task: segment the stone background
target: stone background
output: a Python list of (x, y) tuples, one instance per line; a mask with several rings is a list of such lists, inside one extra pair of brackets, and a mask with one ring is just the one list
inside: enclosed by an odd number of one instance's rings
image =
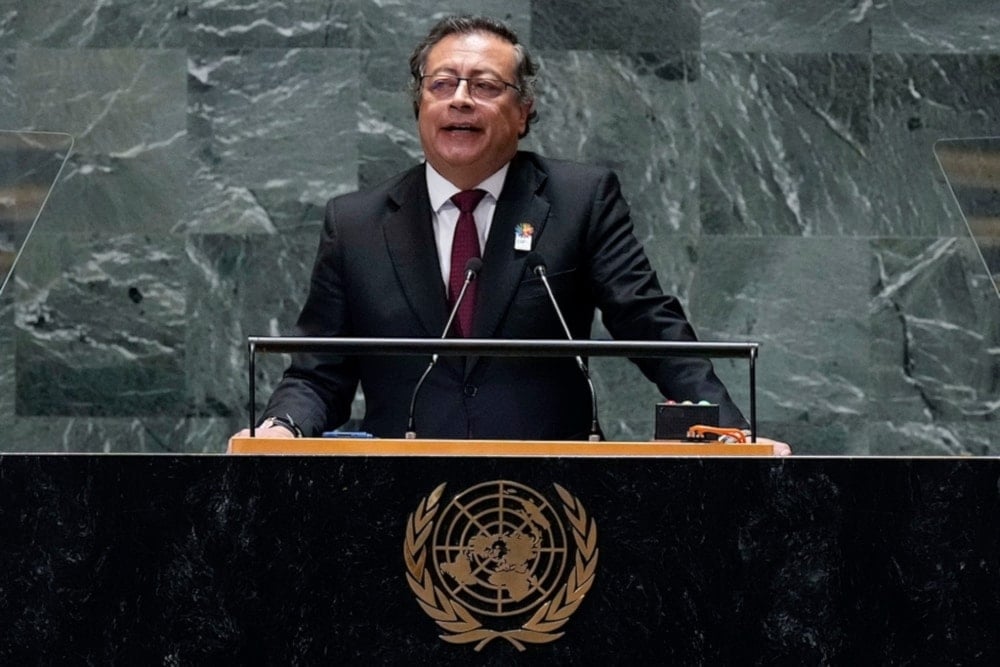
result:
[[(942, 138), (1000, 135), (1000, 7), (992, 0), (755, 0), (530, 1), (228, 0), (0, 0), (0, 129), (69, 132), (77, 144), (0, 302), (0, 447), (4, 451), (217, 452), (247, 419), (246, 336), (287, 332), (302, 301), (326, 198), (372, 184), (422, 158), (405, 87), (407, 52), (439, 16), (456, 11), (492, 14), (511, 22), (542, 63), (540, 118), (524, 146), (553, 156), (605, 164), (619, 171), (638, 229), (666, 289), (682, 297), (703, 340), (758, 340), (762, 345), (758, 371), (760, 432), (791, 441), (802, 454), (999, 454), (1000, 302), (933, 155), (933, 143)], [(612, 439), (651, 438), (655, 391), (626, 361), (594, 361), (603, 422)], [(721, 361), (718, 368), (740, 404), (747, 407), (746, 362)], [(285, 361), (261, 358), (258, 402), (263, 404)]]

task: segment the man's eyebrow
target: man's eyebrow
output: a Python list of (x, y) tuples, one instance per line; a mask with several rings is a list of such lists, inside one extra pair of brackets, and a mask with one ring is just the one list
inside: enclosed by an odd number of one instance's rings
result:
[[(468, 75), (473, 78), (489, 78), (502, 79), (502, 77), (496, 70), (485, 68), (478, 68), (472, 70)], [(424, 75), (427, 76), (448, 75), (459, 76), (459, 72), (455, 67), (449, 66), (443, 66)]]

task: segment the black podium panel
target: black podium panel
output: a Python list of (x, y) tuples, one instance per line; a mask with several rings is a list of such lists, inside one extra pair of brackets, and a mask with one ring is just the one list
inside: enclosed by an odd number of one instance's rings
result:
[[(1000, 461), (993, 459), (555, 459), (159, 456), (113, 455), (10, 455), (0, 458), (0, 625), (0, 663), (113, 664), (465, 664), (724, 663), (996, 664), (1000, 656)], [(511, 584), (498, 594), (507, 612), (515, 595), (535, 596), (536, 606), (509, 616), (491, 616), (475, 609), (483, 579)], [(418, 560), (450, 564), (436, 570), (423, 603), (408, 581)], [(523, 630), (544, 603), (562, 619)], [(551, 597), (588, 580), (583, 601)], [(582, 514), (583, 547), (574, 541), (570, 518)], [(449, 626), (440, 623), (459, 606), (471, 617)], [(493, 537), (484, 544), (474, 539), (476, 530)]]

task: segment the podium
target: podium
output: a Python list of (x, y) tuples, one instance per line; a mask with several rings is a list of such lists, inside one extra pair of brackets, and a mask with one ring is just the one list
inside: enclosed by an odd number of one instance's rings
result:
[(233, 438), (230, 442), (230, 452), (234, 454), (363, 456), (447, 456), (470, 457), (526, 457), (615, 458), (629, 457), (648, 458), (686, 456), (772, 456), (772, 445), (760, 443), (685, 442), (677, 441), (626, 442), (479, 440), (472, 441), (456, 440), (394, 439), (368, 438)]
[(1000, 656), (1000, 459), (829, 458), (745, 456), (593, 456), (433, 454), (433, 448), (457, 443), (425, 443), (432, 453), (362, 452), (315, 455), (4, 455), (0, 480), (0, 622), (0, 661), (5, 663), (196, 664), (233, 663), (492, 665), (529, 664), (842, 664), (995, 664)]

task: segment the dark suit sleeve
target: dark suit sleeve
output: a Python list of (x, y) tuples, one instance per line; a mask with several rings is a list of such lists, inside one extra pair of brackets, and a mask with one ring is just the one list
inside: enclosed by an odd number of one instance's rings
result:
[[(358, 384), (358, 370), (356, 360), (333, 355), (296, 354), (264, 411), (265, 416), (289, 414), (307, 437), (321, 434), (325, 430), (341, 425), (350, 417), (351, 404)], [(350, 336), (352, 327), (346, 298), (347, 290), (343, 273), (343, 245), (340, 241), (336, 216), (337, 200), (332, 200), (327, 206), (325, 222), (311, 278), (309, 293), (296, 325), (296, 336)]]
[[(641, 340), (696, 341), (697, 337), (677, 298), (664, 294), (642, 246), (635, 236), (628, 207), (622, 195), (617, 177), (612, 172), (604, 172), (597, 185), (587, 240), (591, 260), (590, 271), (592, 285), (605, 327), (615, 338)], [(711, 362), (703, 358), (678, 358), (634, 360), (647, 378), (655, 383), (665, 397), (679, 402), (685, 400), (707, 400), (720, 405), (720, 421), (723, 426), (746, 428), (747, 422), (714, 372)]]

